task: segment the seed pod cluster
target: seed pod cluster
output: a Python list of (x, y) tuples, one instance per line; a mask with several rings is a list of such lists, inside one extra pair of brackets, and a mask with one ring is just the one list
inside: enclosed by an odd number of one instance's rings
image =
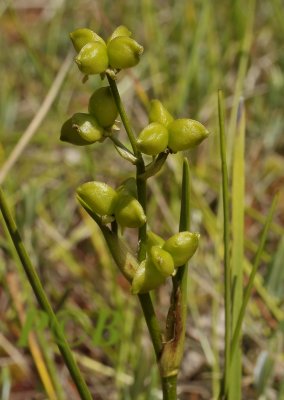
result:
[[(86, 28), (80, 28), (69, 34), (77, 55), (74, 60), (81, 72), (85, 75), (104, 74), (107, 70), (112, 69), (116, 74), (120, 69), (129, 68), (137, 64), (143, 51), (143, 47), (130, 37), (132, 33), (124, 26), (119, 26), (114, 31), (106, 43), (100, 36), (90, 29)], [(61, 131), (60, 139), (71, 144), (80, 146), (92, 144), (99, 141), (103, 141), (110, 131), (113, 126), (118, 115), (117, 107), (111, 91), (110, 87), (101, 87), (94, 92), (90, 98), (88, 106), (88, 113), (76, 113), (63, 124)]]
[(147, 240), (146, 244), (147, 248), (147, 257), (139, 266), (134, 276), (132, 283), (132, 293), (135, 294), (148, 292), (158, 287), (165, 282), (167, 277), (174, 275), (176, 268), (177, 268), (187, 263), (197, 250), (200, 236), (198, 233), (193, 233), (186, 231), (175, 234), (165, 241), (159, 236), (151, 231), (147, 232)]
[(77, 198), (81, 204), (85, 204), (95, 213), (102, 217), (113, 217), (122, 228), (138, 228), (146, 223), (146, 217), (143, 209), (133, 192), (131, 186), (133, 181), (128, 179), (125, 184), (123, 184), (116, 190), (105, 183), (94, 181), (85, 183), (77, 188)]
[[(112, 139), (120, 155), (138, 166), (142, 162), (144, 172), (139, 175), (137, 170), (137, 180), (133, 178), (128, 179), (115, 189), (103, 182), (94, 181), (85, 183), (77, 188), (77, 197), (79, 201), (98, 223), (106, 224), (116, 222), (122, 228), (142, 228), (146, 223), (146, 217), (143, 207), (137, 199), (137, 181), (145, 180), (157, 172), (165, 160), (168, 153), (175, 153), (193, 148), (200, 144), (209, 134), (207, 130), (200, 122), (187, 118), (175, 119), (158, 99), (151, 100), (149, 112), (149, 123), (140, 133), (135, 144), (131, 141), (133, 153), (122, 143), (112, 135), (117, 128), (115, 122), (118, 115), (117, 104), (120, 110), (120, 99), (110, 81), (110, 86), (102, 87), (94, 91), (89, 100), (87, 113), (76, 113), (64, 123), (61, 129), (60, 140), (79, 146), (88, 145), (105, 140), (108, 136)], [(75, 61), (79, 69), (85, 76), (99, 74), (104, 78), (105, 74), (112, 79), (121, 70), (137, 65), (143, 52), (143, 47), (131, 37), (131, 32), (124, 26), (118, 26), (106, 41), (92, 30), (85, 28), (77, 29), (69, 35), (77, 53)], [(132, 290), (133, 294), (146, 293), (158, 287), (165, 282), (167, 278), (174, 275), (179, 267), (184, 266), (197, 250), (199, 242), (199, 234), (186, 231), (178, 233), (165, 240), (153, 232), (148, 230), (146, 244), (146, 258), (139, 265), (137, 260), (133, 274), (127, 276), (132, 283)], [(145, 166), (140, 153), (155, 157), (159, 154), (151, 163)], [(111, 231), (105, 227), (105, 232), (109, 232), (111, 237), (117, 237), (114, 223)], [(123, 112), (121, 114), (123, 122)]]
[(75, 58), (75, 61), (80, 71), (86, 75), (101, 74), (110, 68), (116, 71), (132, 67), (138, 64), (144, 48), (131, 37), (131, 32), (124, 26), (118, 26), (106, 42), (101, 37), (91, 30), (86, 28), (78, 29), (69, 34), (74, 47), (78, 54)]
[(156, 155), (164, 151), (168, 148), (173, 152), (187, 150), (197, 146), (199, 144), (207, 137), (209, 133), (205, 127), (200, 122), (190, 119), (178, 119), (174, 120), (172, 116), (159, 100), (151, 100), (149, 114), (149, 125), (141, 131), (137, 141), (137, 146), (142, 153), (149, 155)]

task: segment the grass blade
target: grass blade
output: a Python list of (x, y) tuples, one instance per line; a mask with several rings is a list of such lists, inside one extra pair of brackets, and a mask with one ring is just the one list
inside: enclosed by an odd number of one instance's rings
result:
[(228, 165), (231, 165), (231, 162), (233, 150), (234, 136), (238, 115), (238, 107), (239, 99), (243, 91), (243, 88), (248, 66), (250, 51), (251, 46), (253, 38), (253, 28), (254, 24), (255, 10), (256, 0), (251, 0), (247, 2), (247, 11), (246, 28), (244, 33), (243, 40), (240, 51), (241, 56), (240, 57), (234, 91), (233, 99), (233, 103), (228, 129)]
[(230, 221), (229, 216), (229, 198), (228, 177), (226, 153), (225, 125), (223, 93), (220, 89), (218, 92), (218, 110), (219, 120), (220, 142), (221, 165), (222, 173), (222, 187), (223, 209), (223, 224), (224, 246), (224, 286), (225, 294), (224, 292), (225, 308), (225, 360), (224, 365), (223, 390), (226, 394), (228, 385), (229, 375), (231, 339), (231, 282), (230, 259), (229, 248), (230, 234), (229, 225)]
[[(243, 99), (239, 104), (238, 117), (237, 132), (234, 145), (233, 168), (232, 193), (232, 256), (231, 260), (232, 286), (233, 291), (232, 296), (232, 329), (234, 330), (236, 325), (238, 316), (241, 308), (243, 295), (243, 271), (244, 249), (244, 207), (245, 185), (245, 163), (244, 159), (245, 143), (245, 112), (243, 104)], [(242, 377), (242, 356), (241, 349), (237, 347), (234, 357), (231, 362), (230, 371), (230, 382), (228, 396), (229, 400), (236, 400), (241, 399)]]
[(268, 214), (264, 228), (261, 237), (259, 245), (254, 261), (253, 266), (246, 289), (245, 290), (241, 309), (240, 310), (233, 336), (231, 348), (231, 358), (233, 358), (240, 338), (240, 334), (243, 320), (248, 302), (250, 297), (254, 282), (255, 277), (260, 263), (261, 257), (269, 230), (270, 228), (277, 202), (277, 195), (274, 199)]

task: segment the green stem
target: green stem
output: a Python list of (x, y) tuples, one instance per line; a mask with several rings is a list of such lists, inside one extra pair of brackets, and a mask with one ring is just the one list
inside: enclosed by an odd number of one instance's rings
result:
[(162, 379), (163, 399), (164, 400), (177, 400), (177, 393), (176, 389), (177, 385), (177, 375), (172, 376), (163, 378)]
[[(115, 80), (108, 75), (107, 74), (108, 81), (117, 106), (122, 122), (124, 126), (133, 150), (134, 154), (139, 160), (136, 166), (136, 171), (137, 193), (138, 200), (142, 206), (146, 216), (146, 181), (138, 177), (145, 172), (145, 165), (141, 154), (137, 148), (136, 139), (129, 120), (120, 97), (120, 95)], [(149, 293), (147, 293), (138, 295), (139, 299), (154, 348), (157, 360), (159, 360), (163, 348), (161, 328), (157, 319), (151, 298)], [(146, 256), (146, 240), (147, 236), (146, 229), (146, 223), (143, 226), (139, 228), (138, 239), (139, 246), (138, 247), (138, 261), (141, 262)]]
[(228, 177), (226, 154), (225, 128), (224, 125), (224, 115), (223, 94), (220, 89), (218, 92), (218, 111), (219, 119), (220, 141), (221, 164), (222, 174), (222, 187), (223, 209), (223, 220), (224, 242), (224, 275), (225, 297), (225, 351), (224, 374), (222, 393), (227, 393), (230, 363), (231, 335), (231, 278), (230, 266), (229, 243), (230, 237), (229, 222), (230, 224), (229, 215), (229, 200)]
[[(177, 376), (183, 356), (184, 351), (184, 347), (186, 327), (187, 305), (187, 288), (188, 266), (185, 265), (178, 268), (177, 274), (173, 277), (173, 287), (171, 297), (171, 302), (167, 317), (166, 334), (166, 340), (160, 362), (160, 369), (162, 376), (164, 399), (176, 400), (177, 380)], [(181, 200), (181, 205), (179, 231), (185, 231), (189, 229), (190, 223), (190, 177), (188, 161), (184, 158), (183, 167), (182, 189)]]
[(163, 347), (161, 329), (154, 310), (152, 301), (149, 292), (144, 294), (139, 294), (138, 296), (143, 312), (145, 319), (149, 332), (153, 345), (157, 361), (159, 360), (162, 352)]
[(114, 136), (108, 136), (108, 137), (116, 146), (121, 148), (128, 152), (132, 155), (134, 156), (134, 155), (121, 141)]
[(114, 98), (116, 105), (127, 134), (133, 150), (135, 156), (137, 156), (139, 152), (138, 151), (137, 146), (136, 139), (129, 120), (122, 102), (121, 99), (115, 80), (107, 74), (107, 78)]
[[(136, 166), (136, 173), (137, 193), (138, 201), (139, 201), (144, 210), (145, 215), (147, 215), (147, 209), (146, 205), (147, 199), (147, 193), (146, 180), (140, 178), (140, 177), (145, 171), (145, 166), (143, 160), (141, 158)], [(138, 239), (138, 260), (139, 262), (143, 261), (146, 257), (146, 251), (147, 229), (147, 225), (146, 223), (141, 227), (139, 228)]]
[(51, 330), (55, 337), (59, 349), (80, 395), (81, 399), (86, 400), (92, 400), (92, 397), (77, 365), (73, 357), (71, 350), (60, 325), (51, 306), (38, 276), (27, 253), (17, 227), (15, 222), (12, 216), (5, 198), (4, 193), (0, 186), (0, 207), (5, 223), (23, 267), (37, 299), (41, 307), (47, 314), (49, 318)]

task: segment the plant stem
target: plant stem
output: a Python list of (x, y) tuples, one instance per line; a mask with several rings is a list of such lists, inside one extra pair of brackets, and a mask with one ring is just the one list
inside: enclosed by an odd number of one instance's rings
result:
[(136, 139), (129, 120), (123, 105), (115, 80), (107, 74), (107, 78), (114, 98), (117, 108), (124, 126), (130, 142), (135, 156), (139, 155), (138, 154), (138, 151), (136, 141)]
[(49, 318), (51, 330), (55, 337), (59, 349), (80, 395), (81, 399), (86, 400), (92, 400), (92, 397), (77, 365), (74, 359), (70, 348), (63, 331), (51, 306), (35, 269), (27, 253), (17, 227), (10, 211), (2, 189), (0, 186), (0, 207), (5, 223), (10, 235), (25, 272), (36, 297), (41, 307), (47, 314)]
[[(160, 362), (160, 369), (162, 377), (164, 399), (176, 400), (177, 380), (177, 376), (183, 355), (186, 329), (187, 303), (187, 288), (188, 266), (185, 265), (178, 268), (177, 274), (173, 277), (173, 287), (171, 297), (171, 302), (167, 317), (166, 332), (166, 342), (164, 345), (162, 356)], [(181, 200), (181, 205), (179, 231), (185, 231), (189, 229), (190, 223), (190, 178), (188, 161), (184, 158), (183, 167), (182, 189)]]
[(176, 400), (177, 398), (177, 394), (176, 390), (177, 384), (177, 375), (172, 376), (163, 378), (162, 378), (163, 398), (163, 400)]
[[(151, 298), (149, 292), (144, 294), (138, 294), (139, 299), (144, 315), (151, 338), (154, 348), (156, 356), (157, 362), (160, 358), (163, 347), (161, 329), (155, 314), (155, 312)], [(139, 175), (145, 172), (145, 167), (144, 162), (140, 160), (136, 167), (136, 171), (137, 193), (138, 200), (142, 206), (146, 216), (146, 180), (139, 178)], [(138, 261), (140, 262), (144, 260), (146, 256), (146, 251), (147, 227), (146, 223), (141, 227), (139, 228), (138, 237)]]
[(221, 163), (222, 173), (222, 187), (223, 209), (223, 224), (224, 246), (224, 265), (225, 307), (225, 353), (224, 372), (223, 389), (222, 393), (227, 393), (229, 373), (230, 364), (231, 334), (231, 323), (232, 325), (231, 316), (231, 275), (230, 266), (229, 243), (230, 237), (229, 222), (230, 224), (229, 215), (229, 200), (228, 177), (226, 154), (225, 128), (224, 125), (224, 115), (223, 94), (220, 89), (218, 92), (218, 110), (219, 120), (220, 142)]
[(116, 138), (118, 137), (112, 136), (108, 136), (109, 138), (116, 146), (121, 148), (130, 153), (134, 156), (134, 155), (123, 143), (119, 141), (120, 140)]
[[(145, 166), (143, 160), (144, 159), (140, 160), (136, 166), (136, 176), (137, 190), (137, 194), (138, 200), (143, 208), (145, 215), (147, 215), (147, 209), (146, 205), (147, 197), (146, 199), (147, 193), (146, 180), (139, 178), (139, 176), (145, 172)], [(138, 237), (138, 261), (140, 262), (144, 260), (146, 256), (146, 247), (147, 231), (147, 227), (146, 223), (141, 227), (139, 228)]]
[(161, 329), (154, 310), (152, 301), (149, 292), (144, 294), (139, 294), (138, 296), (143, 312), (145, 319), (149, 332), (153, 345), (157, 361), (160, 359), (161, 354), (163, 347)]
[[(146, 181), (138, 177), (145, 172), (145, 165), (141, 154), (137, 148), (136, 139), (129, 120), (123, 105), (115, 80), (107, 74), (108, 81), (117, 107), (123, 124), (124, 126), (130, 142), (135, 156), (138, 158), (138, 162), (136, 166), (136, 172), (137, 194), (138, 200), (143, 208), (146, 216)], [(161, 328), (157, 319), (151, 298), (149, 293), (147, 293), (138, 295), (139, 299), (154, 348), (157, 360), (159, 360), (163, 348)], [(146, 240), (147, 236), (146, 231), (146, 223), (143, 226), (139, 228), (138, 239), (138, 261), (141, 262), (146, 256)]]

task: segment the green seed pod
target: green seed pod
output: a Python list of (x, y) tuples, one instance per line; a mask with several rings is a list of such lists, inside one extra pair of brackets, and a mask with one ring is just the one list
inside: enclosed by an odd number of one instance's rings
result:
[(76, 113), (62, 125), (61, 131), (60, 140), (66, 142), (76, 145), (82, 146), (83, 145), (89, 145), (101, 140), (102, 140), (103, 136), (103, 130), (101, 126), (97, 122), (95, 118), (89, 114), (83, 113)]
[(124, 181), (122, 183), (116, 190), (117, 190), (117, 193), (125, 192), (131, 195), (136, 198), (137, 198), (137, 187), (135, 178), (131, 177), (129, 178), (128, 178)]
[(126, 26), (120, 25), (114, 31), (110, 37), (107, 42), (108, 43), (112, 40), (117, 37), (124, 36), (129, 37), (133, 34), (125, 27)]
[(190, 149), (200, 144), (204, 139), (208, 137), (209, 133), (207, 129), (199, 122), (191, 119), (177, 119), (170, 123), (168, 127), (169, 133), (169, 138), (168, 147), (174, 152)]
[(165, 150), (167, 146), (168, 142), (168, 132), (167, 128), (163, 125), (157, 122), (153, 122), (144, 128), (141, 132), (137, 140), (137, 146), (140, 151), (145, 154), (150, 155), (156, 155)]
[(157, 246), (161, 247), (163, 246), (165, 242), (163, 238), (156, 234), (152, 231), (147, 231), (147, 235), (146, 246), (148, 254), (153, 246)]
[(146, 217), (143, 209), (140, 203), (133, 196), (126, 192), (123, 191), (118, 193), (118, 197), (117, 198), (114, 212), (117, 222), (122, 228), (127, 227), (132, 228), (136, 228), (140, 227), (144, 225), (146, 221)]
[(107, 50), (109, 59), (109, 64), (112, 68), (119, 69), (123, 69), (132, 67), (137, 65), (143, 52), (143, 47), (134, 40), (127, 36), (118, 36), (109, 42), (107, 46)]
[(174, 262), (173, 258), (170, 253), (158, 246), (153, 246), (150, 251), (150, 258), (159, 272), (165, 277), (172, 275), (175, 269)]
[(104, 41), (101, 37), (91, 30), (86, 28), (80, 28), (70, 33), (70, 37), (74, 47), (77, 52), (79, 52), (87, 43), (92, 42), (99, 42), (105, 45)]
[(105, 183), (101, 182), (94, 181), (85, 183), (78, 187), (76, 191), (79, 201), (82, 200), (89, 206), (91, 210), (98, 214), (102, 216), (108, 215), (112, 215), (114, 212), (115, 203), (117, 198), (117, 194), (115, 190), (111, 187)]
[(87, 75), (98, 74), (102, 73), (107, 69), (108, 65), (108, 59), (107, 50), (105, 45), (99, 42), (90, 42), (85, 45), (80, 51), (75, 60), (77, 64), (80, 71)]
[(149, 122), (157, 122), (167, 127), (174, 119), (172, 116), (159, 100), (153, 99), (150, 104), (149, 118)]
[(110, 87), (101, 87), (94, 92), (90, 98), (88, 108), (90, 114), (94, 115), (100, 125), (105, 128), (111, 127), (114, 123), (118, 115), (117, 108)]
[(134, 276), (132, 283), (132, 293), (135, 294), (142, 293), (146, 293), (158, 287), (165, 282), (166, 278), (156, 268), (154, 264), (150, 259), (146, 259), (140, 264)]
[(200, 233), (193, 233), (186, 231), (183, 232), (180, 232), (174, 235), (167, 240), (163, 245), (163, 249), (170, 253), (173, 259), (175, 267), (183, 266), (193, 255), (197, 249), (199, 241)]

